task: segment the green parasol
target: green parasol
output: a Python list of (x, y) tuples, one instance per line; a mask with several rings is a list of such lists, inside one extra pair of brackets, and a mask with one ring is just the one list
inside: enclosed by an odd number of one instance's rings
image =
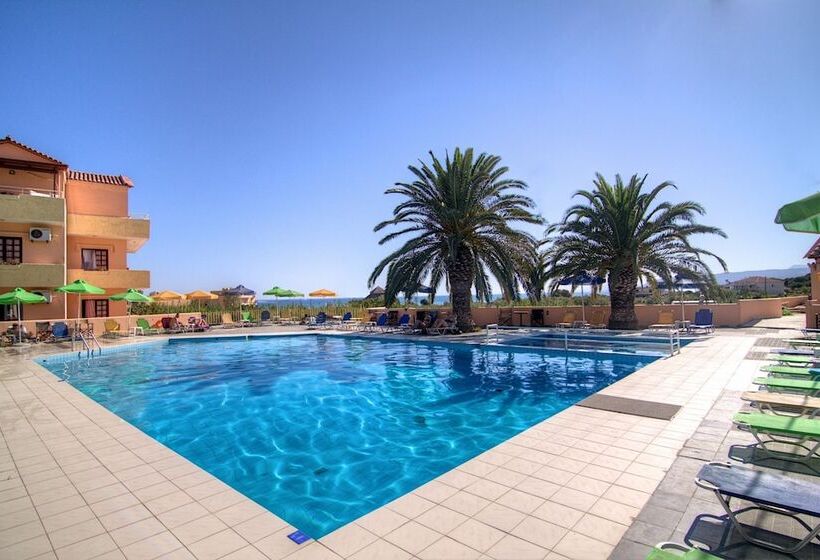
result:
[(780, 224), (788, 231), (820, 234), (820, 192), (819, 192), (802, 199), (785, 205), (779, 209), (775, 218), (775, 223)]
[(277, 316), (280, 316), (278, 305), (278, 299), (283, 297), (287, 298), (302, 297), (305, 295), (304, 294), (293, 290), (277, 287), (279, 286), (274, 286), (274, 287), (264, 292), (263, 291), (263, 295), (271, 295), (276, 298)]
[(116, 301), (125, 301), (129, 303), (150, 303), (154, 301), (154, 299), (133, 288), (126, 290), (128, 291), (109, 296), (109, 299)]
[(109, 296), (109, 299), (115, 301), (127, 301), (127, 331), (130, 332), (130, 325), (131, 303), (151, 303), (154, 301), (152, 297), (147, 296), (135, 289), (131, 288), (124, 292)]
[[(75, 327), (79, 325), (79, 320), (81, 317), (81, 309), (82, 295), (85, 294), (100, 295), (105, 294), (105, 290), (101, 288), (92, 285), (81, 279), (79, 279), (69, 284), (56, 288), (56, 291), (64, 293), (73, 293), (78, 295), (78, 311), (75, 323)], [(75, 328), (72, 336), (72, 347), (78, 329)]]
[(264, 292), (263, 291), (263, 295), (272, 295), (276, 297), (303, 297), (304, 294), (293, 290), (282, 288), (276, 286)]
[(22, 341), (22, 322), (20, 308), (21, 305), (29, 304), (46, 303), (46, 298), (42, 295), (29, 292), (22, 288), (18, 287), (11, 291), (0, 295), (0, 305), (17, 305), (18, 333), (19, 340)]

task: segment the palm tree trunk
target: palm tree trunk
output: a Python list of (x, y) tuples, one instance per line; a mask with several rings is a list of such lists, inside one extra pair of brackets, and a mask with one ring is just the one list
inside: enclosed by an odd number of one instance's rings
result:
[(636, 329), (638, 322), (634, 307), (637, 284), (637, 279), (634, 266), (631, 263), (618, 267), (609, 272), (608, 283), (610, 293), (611, 311), (607, 327), (614, 330), (625, 330)]
[(457, 327), (463, 332), (470, 332), (473, 327), (473, 323), (471, 311), (471, 298), (472, 284), (474, 276), (474, 265), (471, 257), (468, 251), (462, 250), (456, 260), (448, 270), (448, 275), (450, 287), (453, 311), (455, 315)]

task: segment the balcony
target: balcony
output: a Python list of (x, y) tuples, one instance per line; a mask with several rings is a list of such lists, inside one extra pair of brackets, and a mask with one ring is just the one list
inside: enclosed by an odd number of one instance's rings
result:
[(5, 264), (0, 264), (0, 284), (4, 288), (22, 287), (27, 288), (51, 288), (63, 285), (64, 266), (60, 264), (45, 264), (23, 263), (15, 265)]
[(129, 288), (144, 289), (150, 287), (150, 272), (145, 270), (112, 269), (105, 271), (97, 271), (77, 269), (68, 269), (68, 283), (72, 282), (78, 279), (82, 279), (93, 285), (107, 290), (112, 288), (117, 289), (125, 289)]
[(59, 225), (63, 224), (65, 203), (64, 199), (45, 196), (33, 196), (29, 194), (0, 194), (0, 222), (23, 223), (41, 225)]
[(127, 252), (135, 252), (140, 249), (149, 238), (150, 234), (150, 221), (146, 218), (130, 217), (101, 216), (69, 213), (67, 217), (67, 223), (68, 235), (74, 235), (94, 238), (115, 239), (126, 239)]

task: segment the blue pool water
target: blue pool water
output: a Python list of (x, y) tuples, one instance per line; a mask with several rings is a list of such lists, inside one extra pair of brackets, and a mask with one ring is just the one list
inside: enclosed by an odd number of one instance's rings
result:
[(205, 339), (146, 345), (104, 354), (92, 360), (60, 357), (41, 360), (44, 366), (121, 417), (313, 537), (319, 537), (400, 496), (656, 359), (650, 356), (422, 343), (398, 340), (312, 335), (244, 339)]

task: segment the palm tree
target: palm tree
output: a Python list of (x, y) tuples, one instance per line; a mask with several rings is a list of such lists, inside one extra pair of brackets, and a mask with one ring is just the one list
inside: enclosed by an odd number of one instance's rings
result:
[(647, 192), (643, 191), (646, 176), (633, 175), (626, 185), (617, 174), (614, 185), (610, 185), (601, 174), (596, 174), (593, 191), (581, 190), (573, 195), (583, 199), (583, 203), (574, 205), (566, 211), (563, 221), (554, 228), (557, 233), (550, 251), (551, 276), (566, 277), (585, 271), (607, 276), (611, 302), (610, 329), (631, 329), (637, 326), (634, 304), (637, 283), (643, 278), (652, 286), (660, 278), (670, 285), (675, 282), (675, 278), (692, 280), (707, 286), (714, 284), (714, 276), (703, 258), (712, 257), (726, 270), (725, 262), (711, 252), (693, 245), (690, 238), (699, 234), (712, 234), (727, 237), (721, 229), (696, 223), (697, 218), (705, 214), (704, 208), (696, 202), (688, 201), (678, 203), (656, 202), (658, 195), (668, 188), (676, 188), (672, 182), (663, 182)]
[(451, 159), (448, 154), (442, 162), (430, 151), (431, 162), (408, 167), (414, 178), (413, 182), (395, 184), (385, 194), (398, 194), (405, 199), (394, 208), (392, 219), (381, 222), (373, 230), (378, 232), (391, 225), (400, 228), (384, 236), (380, 245), (412, 233), (411, 238), (381, 261), (375, 268), (369, 279), (370, 286), (387, 269), (385, 296), (388, 306), (407, 285), (427, 284), (435, 290), (443, 279), (447, 283), (458, 328), (463, 331), (472, 329), (471, 293), (474, 286), (477, 298), (489, 301), (491, 296), (490, 276), (494, 277), (505, 291), (513, 294), (516, 282), (515, 266), (523, 247), (529, 246), (535, 240), (528, 234), (511, 226), (516, 222), (539, 224), (543, 220), (533, 212), (534, 202), (519, 192), (527, 188), (523, 181), (503, 178), (509, 169), (500, 165), (500, 157), (483, 153), (475, 157), (472, 148), (462, 151), (456, 148)]
[(525, 247), (522, 261), (518, 265), (517, 270), (518, 280), (523, 288), (530, 302), (535, 304), (544, 298), (545, 286), (549, 279), (548, 254), (542, 247), (545, 241), (538, 241), (530, 247)]

